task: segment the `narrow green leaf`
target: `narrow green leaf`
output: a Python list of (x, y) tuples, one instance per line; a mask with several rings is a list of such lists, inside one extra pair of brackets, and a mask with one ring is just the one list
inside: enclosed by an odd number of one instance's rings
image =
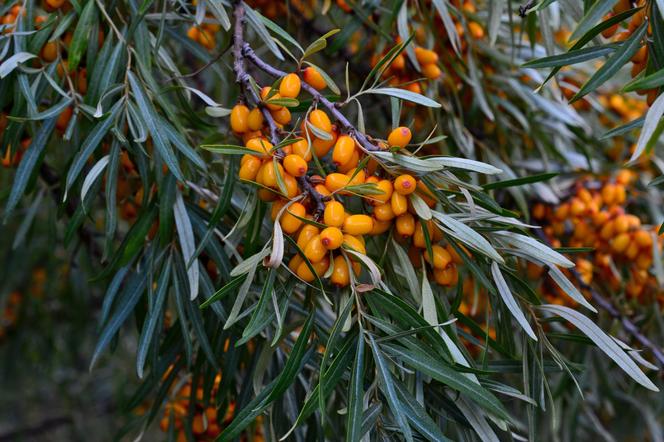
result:
[(97, 12), (95, 0), (88, 0), (79, 18), (78, 23), (74, 32), (73, 37), (68, 49), (68, 68), (71, 72), (76, 70), (87, 47), (89, 40), (90, 32), (97, 17)]

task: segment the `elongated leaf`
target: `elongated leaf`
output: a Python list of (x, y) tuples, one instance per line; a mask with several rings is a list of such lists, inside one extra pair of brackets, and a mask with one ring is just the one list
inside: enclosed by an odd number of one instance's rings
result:
[(548, 304), (538, 307), (542, 310), (561, 317), (569, 321), (594, 342), (598, 348), (608, 355), (628, 375), (637, 382), (646, 388), (653, 391), (658, 392), (659, 390), (645, 374), (640, 369), (624, 350), (622, 350), (610, 336), (605, 333), (593, 322), (585, 316), (569, 307), (557, 305)]
[(346, 433), (346, 440), (352, 442), (360, 441), (361, 433), (363, 410), (364, 388), (363, 389), (365, 364), (364, 363), (364, 339), (362, 331), (358, 336), (357, 341), (357, 347), (349, 387), (348, 402), (349, 400)]
[(450, 229), (450, 234), (465, 244), (479, 251), (494, 260), (500, 263), (504, 263), (503, 259), (488, 241), (482, 236), (474, 230), (463, 223), (449, 216), (436, 211), (432, 211), (433, 216), (438, 220), (446, 227)]
[(259, 38), (264, 42), (267, 47), (280, 61), (285, 60), (283, 56), (267, 30), (263, 21), (257, 13), (245, 3), (244, 5), (246, 18), (249, 26), (253, 28)]
[(382, 95), (386, 95), (397, 98), (424, 106), (435, 108), (440, 108), (442, 105), (433, 100), (420, 94), (408, 90), (397, 88), (377, 88), (367, 90), (365, 93), (377, 94)]
[(6, 221), (11, 215), (13, 211), (22, 197), (33, 174), (43, 151), (54, 128), (55, 128), (56, 118), (51, 118), (43, 123), (24, 155), (17, 169), (5, 210), (4, 220)]
[(570, 51), (565, 53), (536, 59), (523, 64), (523, 67), (538, 68), (559, 67), (577, 64), (613, 53), (619, 46), (618, 44), (606, 44), (608, 45), (597, 46)]
[[(181, 192), (178, 190), (176, 193), (176, 199), (173, 208), (174, 217), (180, 243), (180, 246), (185, 262), (189, 262), (193, 256), (196, 249), (194, 236), (190, 219), (185, 207)], [(190, 300), (194, 300), (198, 296), (199, 290), (199, 268), (198, 261), (193, 261), (187, 269), (187, 276), (189, 284), (190, 296)]]
[(105, 155), (95, 164), (86, 177), (83, 183), (81, 190), (81, 200), (84, 200), (88, 191), (89, 191), (92, 185), (101, 174), (104, 170), (109, 162), (109, 155)]
[(588, 11), (579, 23), (569, 38), (570, 42), (576, 40), (587, 32), (604, 16), (609, 12), (617, 0), (602, 0), (604, 1), (595, 2), (593, 6)]
[(635, 150), (630, 159), (630, 163), (635, 162), (643, 153), (650, 142), (652, 137), (657, 133), (657, 129), (664, 114), (664, 94), (661, 94), (652, 105), (646, 114), (644, 123)]
[(636, 30), (632, 34), (608, 60), (603, 65), (580, 89), (570, 101), (572, 103), (578, 100), (599, 87), (611, 78), (628, 62), (641, 46), (641, 41), (647, 29), (647, 23), (644, 23)]
[(533, 340), (537, 341), (538, 339), (524, 315), (517, 302), (511, 292), (504, 277), (501, 272), (497, 262), (492, 262), (491, 267), (492, 275), (497, 288), (500, 295), (510, 312), (524, 330)]
[(13, 55), (4, 61), (0, 66), (0, 79), (2, 79), (9, 75), (18, 65), (36, 57), (36, 55), (26, 52), (18, 52)]
[(567, 278), (562, 272), (562, 271), (555, 266), (549, 266), (549, 274), (556, 284), (569, 296), (575, 301), (580, 304), (592, 311), (592, 312), (597, 313), (597, 311), (585, 298), (581, 293)]
[(68, 50), (68, 70), (75, 72), (87, 47), (89, 40), (90, 32), (97, 17), (96, 1), (88, 0), (80, 16), (70, 44)]

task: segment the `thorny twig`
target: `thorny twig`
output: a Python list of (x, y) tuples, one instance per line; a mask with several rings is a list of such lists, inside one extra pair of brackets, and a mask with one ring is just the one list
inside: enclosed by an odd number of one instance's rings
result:
[(525, 4), (520, 6), (519, 9), (519, 15), (521, 18), (525, 18), (529, 10), (535, 6), (535, 0), (530, 0)]
[[(270, 130), (270, 140), (273, 145), (277, 146), (280, 142), (279, 129), (267, 107), (263, 105), (262, 101), (254, 89), (251, 83), (251, 77), (246, 68), (245, 59), (247, 53), (245, 48), (249, 48), (253, 53), (248, 43), (244, 42), (243, 28), (245, 12), (242, 1), (234, 1), (234, 17), (235, 21), (234, 26), (233, 53), (234, 60), (233, 67), (236, 76), (236, 80), (241, 86), (245, 94), (250, 95), (252, 99), (260, 109), (263, 116)], [(315, 190), (307, 176), (297, 177), (297, 180), (302, 189), (310, 198), (315, 205), (314, 216), (316, 219), (323, 213), (325, 206), (323, 200), (323, 196)], [(283, 154), (279, 148), (276, 155), (283, 158)]]

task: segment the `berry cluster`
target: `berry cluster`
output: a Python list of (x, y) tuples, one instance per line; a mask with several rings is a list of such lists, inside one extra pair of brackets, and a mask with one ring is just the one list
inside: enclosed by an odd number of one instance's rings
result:
[(220, 25), (212, 20), (212, 17), (207, 17), (205, 21), (199, 25), (192, 25), (187, 31), (187, 37), (198, 43), (210, 51), (212, 51), (216, 46), (216, 41), (215, 36), (220, 30)]
[[(654, 245), (660, 249), (662, 245), (660, 241), (656, 242), (656, 228), (643, 225), (639, 217), (627, 212), (627, 195), (635, 193), (633, 182), (635, 176), (633, 172), (622, 170), (613, 179), (600, 181), (585, 179), (577, 182), (573, 194), (557, 207), (546, 206), (542, 204), (535, 205), (533, 209), (533, 217), (545, 225), (544, 232), (554, 247), (592, 248), (592, 252), (576, 255), (577, 270), (585, 284), (598, 283), (607, 285), (614, 294), (623, 291), (630, 298), (644, 302), (648, 299), (660, 296), (656, 279), (649, 271), (653, 263)], [(539, 278), (539, 270), (534, 267), (528, 269), (531, 277)], [(551, 295), (551, 302), (562, 302), (560, 297)]]

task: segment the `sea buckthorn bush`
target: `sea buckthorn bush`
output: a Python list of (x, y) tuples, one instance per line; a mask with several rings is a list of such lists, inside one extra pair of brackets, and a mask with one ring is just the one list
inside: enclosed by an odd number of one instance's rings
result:
[(2, 373), (0, 440), (105, 438), (188, 441), (339, 440), (661, 440), (661, 329), (664, 300), (662, 160), (657, 156), (664, 112), (664, 12), (657, 0), (483, 2), (470, 0), (391, 1), (345, 0), (238, 1), (10, 0), (0, 3), (0, 214), (6, 234), (0, 237), (0, 357)]

